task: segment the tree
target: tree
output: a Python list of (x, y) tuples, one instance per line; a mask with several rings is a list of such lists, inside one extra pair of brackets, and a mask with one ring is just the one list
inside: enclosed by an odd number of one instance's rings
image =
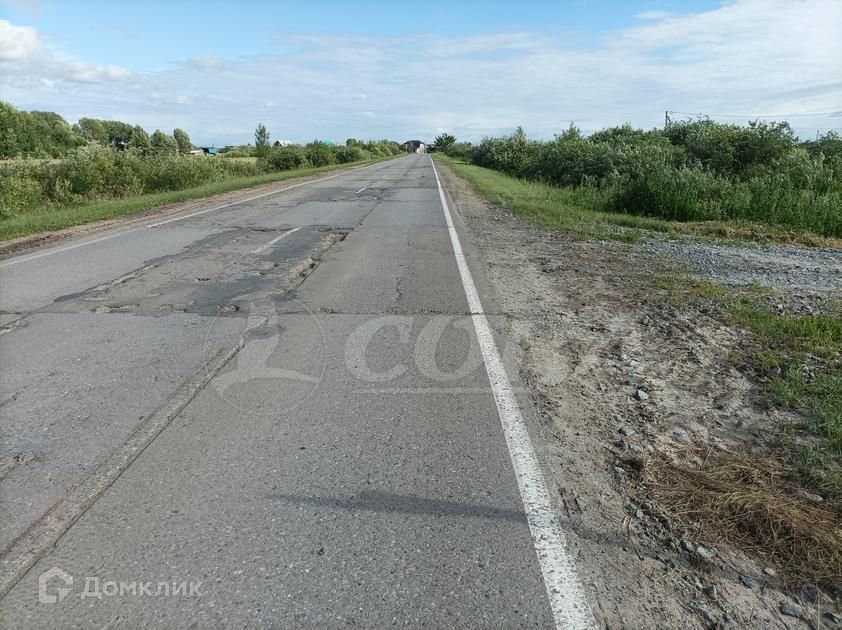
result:
[(181, 153), (189, 153), (192, 149), (192, 143), (188, 134), (183, 130), (177, 127), (173, 132), (174, 139), (178, 147), (178, 151)]
[(443, 133), (435, 138), (434, 144), (436, 151), (445, 152), (452, 144), (456, 143), (456, 138), (452, 135), (448, 133)]
[(133, 128), (131, 134), (129, 141), (129, 147), (136, 149), (148, 149), (151, 145), (150, 138), (147, 132), (143, 128), (138, 125)]
[(263, 123), (259, 123), (256, 128), (254, 133), (255, 139), (255, 146), (257, 157), (263, 157), (269, 153), (270, 145), (269, 147), (270, 134)]
[(175, 153), (177, 150), (177, 145), (173, 137), (164, 133), (159, 130), (155, 130), (151, 137), (151, 146), (157, 153)]

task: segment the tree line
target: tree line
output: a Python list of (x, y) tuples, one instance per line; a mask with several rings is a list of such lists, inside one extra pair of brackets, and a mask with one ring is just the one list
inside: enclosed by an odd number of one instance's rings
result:
[(60, 158), (80, 147), (90, 143), (95, 143), (120, 149), (132, 149), (162, 153), (173, 152), (188, 153), (193, 147), (189, 136), (184, 130), (176, 128), (171, 135), (156, 129), (150, 136), (141, 126), (118, 121), (83, 117), (73, 126), (56, 113), (39, 111), (22, 111), (8, 103), (0, 101), (0, 159), (24, 157), (35, 158)]

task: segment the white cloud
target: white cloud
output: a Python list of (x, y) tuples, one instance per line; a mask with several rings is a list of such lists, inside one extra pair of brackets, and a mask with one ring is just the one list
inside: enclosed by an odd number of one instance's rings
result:
[(0, 20), (0, 79), (6, 78), (6, 83), (14, 85), (28, 84), (36, 80), (51, 90), (57, 82), (84, 83), (100, 83), (120, 81), (130, 78), (132, 74), (129, 70), (113, 64), (98, 66), (92, 65), (74, 57), (65, 55), (45, 45), (36, 29), (32, 27), (14, 25), (5, 20)]
[[(507, 132), (521, 123), (531, 135), (548, 137), (575, 122), (587, 131), (628, 121), (645, 128), (661, 124), (664, 109), (727, 114), (768, 114), (837, 111), (842, 100), (842, 38), (837, 37), (842, 19), (842, 3), (835, 0), (738, 0), (711, 11), (686, 15), (642, 14), (637, 25), (607, 34), (599, 45), (577, 46), (574, 38), (519, 32), (457, 37), (420, 35), (400, 38), (318, 34), (275, 38), (283, 53), (225, 60), (214, 55), (196, 56), (174, 68), (139, 74), (107, 67), (78, 66), (35, 52), (40, 65), (20, 61), (14, 73), (0, 63), (0, 82), (5, 72), (5, 98), (21, 105), (79, 115), (102, 116), (117, 113), (126, 120), (152, 128), (185, 128), (198, 143), (249, 142), (256, 122), (263, 120), (274, 136), (306, 141), (316, 137), (339, 140), (349, 137), (429, 138), (446, 129), (461, 139), (479, 139), (482, 135)], [(820, 117), (792, 119), (805, 130), (838, 126), (838, 119)], [(72, 74), (93, 81), (80, 90), (69, 83)], [(51, 90), (43, 84), (41, 77), (56, 83)]]
[(186, 60), (186, 64), (198, 70), (210, 72), (218, 72), (226, 68), (225, 62), (215, 55), (211, 54), (199, 56)]
[(117, 81), (131, 77), (131, 72), (124, 68), (115, 65), (101, 66), (92, 66), (80, 61), (71, 61), (64, 64), (65, 71), (64, 75), (68, 80), (89, 83), (96, 83), (110, 81)]
[(40, 43), (38, 38), (36, 29), (25, 26), (16, 26), (5, 20), (0, 20), (0, 62), (5, 61), (21, 60), (33, 56), (40, 48)]

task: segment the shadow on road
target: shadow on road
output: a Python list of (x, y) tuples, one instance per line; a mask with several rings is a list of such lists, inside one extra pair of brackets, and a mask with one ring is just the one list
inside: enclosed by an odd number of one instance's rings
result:
[(439, 516), (452, 516), (508, 520), (518, 522), (527, 522), (524, 511), (499, 508), (477, 504), (435, 499), (430, 499), (379, 491), (372, 491), (349, 497), (329, 497), (276, 494), (270, 495), (270, 498), (300, 504), (306, 504), (357, 511), (390, 512)]

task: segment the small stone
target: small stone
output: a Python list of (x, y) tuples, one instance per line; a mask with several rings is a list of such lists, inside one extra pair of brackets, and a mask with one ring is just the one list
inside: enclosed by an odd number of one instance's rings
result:
[(618, 429), (619, 433), (620, 433), (625, 436), (630, 436), (635, 434), (635, 432), (634, 428), (628, 425), (623, 425)]
[(697, 604), (693, 606), (695, 609), (703, 618), (709, 625), (714, 626), (718, 623), (717, 617), (707, 608), (703, 606)]
[(633, 452), (638, 453), (636, 452), (640, 452), (644, 449), (638, 444), (634, 443), (630, 443), (629, 445), (628, 443), (628, 449)]
[(757, 582), (750, 577), (745, 575), (740, 575), (740, 582), (747, 588), (752, 589), (758, 586)]
[(781, 614), (791, 617), (800, 618), (801, 616), (801, 610), (799, 606), (793, 604), (787, 603), (782, 603), (779, 607)]
[(672, 431), (672, 435), (675, 439), (679, 440), (683, 440), (687, 438), (687, 433), (684, 429), (678, 428), (674, 428)]
[(645, 391), (641, 389), (636, 389), (635, 396), (638, 400), (643, 401), (645, 401), (649, 399), (649, 394)]
[(615, 474), (619, 476), (624, 476), (625, 474), (625, 469), (619, 466), (615, 466), (614, 469)]
[(773, 577), (777, 575), (776, 571), (772, 568), (770, 567), (766, 567), (763, 569), (763, 573), (769, 576)]
[(810, 493), (805, 493), (806, 498), (810, 501), (816, 503), (822, 503), (825, 499), (821, 496), (816, 494)]
[(692, 553), (693, 549), (692, 543), (685, 539), (681, 541), (681, 546), (687, 551)]
[(716, 600), (718, 596), (717, 590), (715, 585), (710, 585), (704, 589), (704, 593), (712, 600)]
[(811, 603), (815, 603), (819, 599), (820, 593), (818, 586), (814, 584), (809, 583), (804, 585), (801, 589), (801, 599), (807, 601)]
[(695, 550), (698, 555), (704, 558), (710, 558), (715, 555), (714, 551), (705, 547), (701, 546), (697, 546), (696, 550)]

